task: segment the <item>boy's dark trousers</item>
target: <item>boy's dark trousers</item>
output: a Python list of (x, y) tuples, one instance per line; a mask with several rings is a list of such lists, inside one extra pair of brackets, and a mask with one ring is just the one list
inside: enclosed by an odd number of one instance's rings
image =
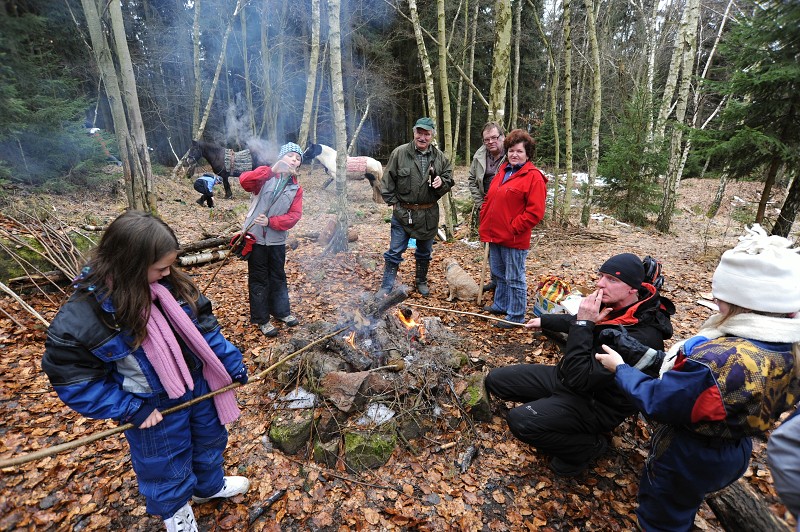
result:
[(213, 192), (209, 193), (205, 186), (205, 183), (201, 180), (195, 180), (193, 187), (197, 192), (201, 193), (201, 197), (195, 201), (200, 205), (206, 203), (208, 207), (214, 207)]

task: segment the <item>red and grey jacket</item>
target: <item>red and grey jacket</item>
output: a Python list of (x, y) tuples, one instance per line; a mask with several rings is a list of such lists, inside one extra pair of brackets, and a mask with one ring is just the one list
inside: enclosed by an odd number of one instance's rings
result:
[(574, 316), (563, 314), (542, 314), (541, 325), (544, 330), (568, 333), (564, 355), (557, 365), (559, 380), (569, 391), (590, 401), (600, 420), (609, 430), (637, 411), (635, 404), (616, 384), (614, 374), (604, 368), (595, 358), (594, 354), (601, 351), (600, 333), (605, 329), (623, 326), (630, 335), (642, 343), (656, 350), (664, 350), (664, 340), (669, 339), (673, 333), (670, 317), (675, 311), (674, 305), (667, 298), (660, 296), (653, 285), (643, 283), (638, 301), (632, 305), (609, 314), (604, 321), (597, 323), (587, 322), (579, 323)]
[(517, 169), (503, 182), (506, 171), (511, 168), (507, 162), (502, 165), (493, 179), (480, 211), (479, 232), (481, 241), (516, 249), (529, 249), (532, 230), (543, 218), (545, 210), (547, 178), (528, 160), (524, 165)]

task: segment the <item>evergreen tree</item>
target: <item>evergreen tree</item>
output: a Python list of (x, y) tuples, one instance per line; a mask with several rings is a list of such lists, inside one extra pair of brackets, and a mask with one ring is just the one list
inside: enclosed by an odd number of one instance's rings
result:
[(764, 176), (765, 186), (756, 220), (760, 222), (776, 175), (781, 166), (795, 167), (800, 161), (800, 38), (800, 3), (793, 0), (772, 0), (754, 6), (755, 12), (753, 18), (741, 20), (724, 41), (721, 50), (729, 77), (725, 81), (707, 84), (710, 88), (729, 98), (729, 102), (722, 117), (723, 128), (709, 132), (695, 132), (696, 137), (709, 154), (726, 162), (733, 177), (746, 177), (757, 173)]

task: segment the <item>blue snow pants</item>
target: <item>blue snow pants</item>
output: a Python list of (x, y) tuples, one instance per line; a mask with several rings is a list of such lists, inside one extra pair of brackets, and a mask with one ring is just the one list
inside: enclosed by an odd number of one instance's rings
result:
[(672, 429), (674, 433), (670, 443), (660, 456), (651, 455), (641, 477), (638, 496), (639, 505), (636, 514), (640, 525), (646, 532), (667, 531), (674, 532), (691, 530), (695, 516), (706, 495), (730, 485), (743, 475), (749, 463), (753, 444), (749, 437), (733, 440), (700, 436), (682, 429)]
[[(131, 450), (132, 465), (137, 477), (140, 493), (145, 497), (147, 513), (168, 519), (194, 495), (207, 498), (223, 488), (223, 453), (227, 445), (228, 435), (226, 428), (219, 421), (213, 399), (207, 399), (187, 408), (166, 415), (160, 423), (147, 429), (130, 429), (124, 432)], [(194, 379), (194, 390), (177, 399), (170, 399), (163, 393), (146, 400), (161, 411), (211, 392), (208, 384), (201, 374), (201, 370), (197, 370)]]

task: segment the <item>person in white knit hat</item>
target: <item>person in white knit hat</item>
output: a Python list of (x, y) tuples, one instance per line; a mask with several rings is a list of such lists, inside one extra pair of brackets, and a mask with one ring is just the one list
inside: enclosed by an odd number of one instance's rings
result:
[(679, 344), (674, 365), (659, 378), (651, 377), (624, 363), (620, 354), (661, 357), (665, 356), (622, 334), (613, 339), (613, 346), (603, 345), (604, 352), (595, 357), (614, 374), (616, 382), (650, 420), (661, 423), (653, 434), (650, 453), (639, 486), (637, 517), (640, 526), (647, 531), (688, 531), (707, 493), (719, 490), (736, 481), (747, 469), (752, 449), (751, 437), (767, 432), (781, 413), (791, 408), (800, 396), (800, 256), (789, 240), (776, 236), (768, 236), (760, 226), (754, 225), (736, 247), (724, 253), (712, 278), (712, 290), (719, 312), (707, 320), (697, 335)]

